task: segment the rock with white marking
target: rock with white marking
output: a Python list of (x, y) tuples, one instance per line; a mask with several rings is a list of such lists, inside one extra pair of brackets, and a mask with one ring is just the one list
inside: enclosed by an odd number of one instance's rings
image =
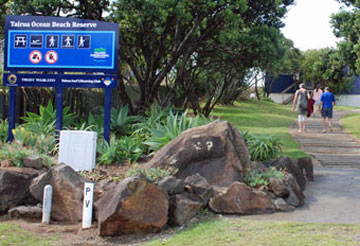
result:
[(209, 124), (184, 131), (181, 135), (166, 145), (156, 153), (153, 159), (146, 164), (146, 168), (157, 167), (174, 167), (179, 171), (174, 175), (178, 178), (184, 179), (197, 173), (206, 179), (210, 185), (214, 185), (223, 187), (227, 187), (236, 181), (243, 181), (243, 174), (250, 165), (249, 151), (239, 131), (233, 127), (226, 121), (216, 121)]

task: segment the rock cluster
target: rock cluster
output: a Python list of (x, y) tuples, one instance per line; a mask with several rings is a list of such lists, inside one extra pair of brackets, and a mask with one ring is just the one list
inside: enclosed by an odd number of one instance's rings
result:
[[(128, 233), (141, 232), (156, 232), (167, 226), (180, 226), (187, 223), (199, 213), (202, 208), (208, 208), (215, 213), (228, 214), (249, 214), (270, 213), (276, 211), (288, 212), (304, 204), (305, 198), (303, 192), (307, 182), (313, 180), (313, 172), (311, 158), (302, 158), (297, 160), (285, 157), (272, 161), (263, 163), (250, 161), (248, 149), (240, 133), (227, 122), (216, 121), (207, 125), (188, 130), (158, 151), (152, 160), (145, 164), (145, 168), (158, 167), (162, 168), (171, 167), (175, 168), (176, 172), (173, 176), (164, 177), (158, 184), (154, 184), (141, 175), (127, 178), (119, 182), (106, 183), (100, 182), (95, 184), (94, 204), (95, 216), (101, 237)], [(21, 217), (38, 218), (40, 206), (24, 207), (20, 205), (33, 205), (42, 201), (44, 185), (51, 184), (53, 188), (52, 219), (72, 223), (79, 223), (82, 218), (83, 194), (85, 179), (70, 167), (64, 164), (59, 164), (45, 172), (40, 172), (41, 162), (35, 157), (30, 157), (24, 160), (30, 168), (22, 168), (0, 167), (0, 214), (9, 211), (9, 215), (13, 218)], [(269, 185), (254, 188), (247, 185), (243, 179), (250, 168), (255, 169), (259, 172), (266, 172), (270, 166), (284, 171), (284, 178), (270, 177), (268, 181)]]

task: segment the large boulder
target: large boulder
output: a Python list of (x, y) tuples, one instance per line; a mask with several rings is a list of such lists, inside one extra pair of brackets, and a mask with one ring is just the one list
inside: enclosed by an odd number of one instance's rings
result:
[(20, 219), (41, 219), (42, 215), (42, 208), (40, 204), (39, 204), (35, 206), (20, 206), (9, 209), (8, 214), (9, 219), (15, 219), (13, 218)]
[(64, 164), (58, 164), (47, 172), (34, 179), (30, 187), (30, 192), (38, 201), (42, 201), (43, 197), (43, 190), (45, 185), (49, 184), (53, 187), (52, 205), (51, 218), (55, 220), (73, 223), (79, 223), (82, 219), (83, 195), (84, 184), (86, 179), (74, 171), (71, 167)]
[(175, 178), (174, 176), (168, 176), (164, 178), (158, 183), (158, 186), (170, 195), (180, 194), (183, 193), (186, 185), (184, 181), (185, 180)]
[(22, 159), (23, 166), (26, 167), (33, 168), (39, 170), (43, 168), (43, 162), (41, 158), (37, 155), (29, 155), (31, 156), (27, 156)]
[(110, 236), (122, 234), (141, 232), (150, 232), (159, 231), (167, 223), (168, 217), (169, 203), (168, 196), (164, 191), (145, 179), (137, 177), (129, 177), (119, 183), (110, 190), (106, 191), (100, 199), (94, 204), (97, 211), (97, 218), (100, 236)]
[(224, 188), (221, 190), (217, 189), (217, 193), (214, 197), (210, 199), (209, 206), (213, 211), (217, 213), (232, 214), (253, 214), (268, 213), (273, 212), (275, 208), (271, 198), (267, 196), (265, 192), (254, 189), (241, 182), (235, 182), (226, 189)]
[(272, 164), (278, 169), (283, 169), (287, 172), (292, 174), (295, 178), (302, 192), (305, 189), (306, 185), (306, 180), (302, 172), (302, 171), (299, 170), (297, 166), (297, 160), (292, 159), (288, 157), (280, 157), (279, 159), (275, 160), (276, 161)]
[(292, 206), (288, 204), (281, 198), (276, 198), (278, 199), (275, 199), (274, 203), (276, 210), (284, 212), (291, 212), (295, 210), (295, 207)]
[(169, 224), (172, 225), (180, 226), (186, 223), (190, 220), (195, 216), (196, 216), (203, 206), (203, 201), (196, 195), (189, 193), (182, 193), (184, 194), (179, 194), (171, 196), (170, 199), (169, 220)]
[(289, 173), (285, 173), (284, 181), (287, 186), (289, 193), (285, 200), (289, 205), (296, 207), (302, 206), (305, 202), (305, 197), (296, 179), (293, 175)]
[(196, 175), (189, 176), (185, 179), (185, 183), (189, 184), (191, 187), (191, 191), (198, 196), (202, 201), (204, 206), (206, 206), (210, 198), (214, 195), (214, 191), (212, 187), (209, 184), (206, 179), (199, 175), (200, 174), (194, 174)]
[(298, 169), (302, 172), (305, 177), (306, 177), (307, 181), (314, 181), (314, 177), (313, 166), (312, 159), (309, 157), (302, 157), (304, 158), (299, 158), (297, 161), (297, 165)]
[(234, 128), (226, 121), (216, 121), (209, 124), (184, 131), (182, 135), (173, 140), (157, 152), (152, 160), (146, 164), (146, 168), (157, 167), (173, 167), (177, 169), (176, 177), (183, 179), (194, 174), (198, 173), (208, 181), (210, 185), (214, 185), (227, 187), (236, 181), (243, 181), (243, 174), (245, 170), (250, 164), (249, 151), (239, 131)]
[(284, 197), (288, 195), (289, 194), (289, 190), (288, 186), (281, 178), (275, 177), (270, 177), (269, 180), (269, 187), (272, 192), (277, 196), (280, 197)]
[(31, 205), (36, 204), (36, 200), (32, 198), (29, 192), (29, 187), (33, 179), (40, 174), (36, 170), (29, 168), (23, 168), (9, 167), (7, 168), (0, 168), (0, 214), (5, 212), (9, 209), (21, 205)]

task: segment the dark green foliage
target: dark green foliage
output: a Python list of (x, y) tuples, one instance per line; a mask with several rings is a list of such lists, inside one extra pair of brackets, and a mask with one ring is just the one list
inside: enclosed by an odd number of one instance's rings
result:
[[(25, 122), (22, 126), (29, 131), (35, 134), (42, 134), (46, 135), (55, 133), (56, 119), (56, 112), (51, 101), (50, 100), (46, 107), (40, 105), (39, 114), (34, 113), (30, 112), (27, 112), (27, 116), (21, 118)], [(69, 112), (70, 108), (66, 106), (63, 110), (63, 127), (68, 127), (72, 125), (75, 120), (75, 115)]]
[(128, 105), (122, 107), (118, 110), (112, 108), (111, 113), (111, 122), (110, 126), (112, 131), (113, 132), (117, 135), (127, 135), (131, 133), (131, 125), (140, 120), (140, 117), (136, 116), (130, 116), (129, 113)]
[(100, 155), (98, 159), (99, 163), (107, 165), (115, 164), (120, 164), (125, 160), (131, 163), (136, 162), (139, 157), (143, 154), (143, 144), (141, 139), (134, 137), (130, 137), (126, 136), (119, 139), (112, 137), (109, 145), (105, 140), (104, 143), (99, 145), (98, 152)]
[(315, 50), (309, 50), (305, 52), (302, 63), (301, 74), (301, 79), (304, 81), (312, 81), (320, 84), (323, 86), (330, 86), (334, 93), (344, 93), (349, 87), (353, 79), (351, 75), (351, 70), (347, 75), (344, 70), (347, 65), (346, 59), (339, 50), (327, 48), (323, 49)]
[(162, 123), (158, 123), (150, 129), (150, 136), (148, 140), (143, 143), (149, 147), (149, 148), (155, 152), (172, 140), (179, 136), (182, 132), (188, 129), (198, 126), (198, 121), (199, 117), (192, 118), (187, 116), (187, 111), (182, 114), (174, 114), (171, 110), (167, 116), (166, 121)]
[(30, 146), (24, 146), (15, 142), (16, 143), (8, 143), (3, 145), (0, 150), (0, 162), (4, 160), (9, 160), (13, 166), (19, 167), (23, 166), (22, 159), (27, 156), (34, 155), (38, 154), (40, 158), (42, 158), (44, 164), (50, 167), (50, 166), (54, 164), (54, 160), (52, 158), (45, 154), (39, 153), (36, 148), (34, 148)]
[(172, 175), (174, 175), (177, 171), (178, 170), (172, 167), (163, 168), (157, 167), (159, 168), (152, 168), (146, 169), (143, 167), (139, 165), (134, 165), (126, 174), (127, 177), (133, 176), (137, 174), (141, 174), (145, 176), (149, 181), (156, 184), (162, 179), (165, 177)]
[(280, 156), (282, 152), (283, 145), (282, 141), (278, 138), (273, 136), (269, 136), (262, 134), (256, 135), (258, 134), (252, 134), (247, 131), (241, 131), (242, 135), (244, 139), (248, 146), (251, 158), (251, 160), (255, 161), (259, 161), (272, 160)]
[(284, 171), (282, 170), (278, 171), (275, 167), (271, 167), (266, 170), (267, 171), (261, 172), (258, 170), (249, 168), (244, 176), (244, 179), (247, 184), (252, 187), (268, 186), (269, 184), (269, 179), (272, 177), (276, 177), (282, 179), (283, 179), (284, 175)]
[(5, 143), (7, 139), (8, 131), (8, 121), (6, 120), (0, 120), (0, 146), (3, 143)]

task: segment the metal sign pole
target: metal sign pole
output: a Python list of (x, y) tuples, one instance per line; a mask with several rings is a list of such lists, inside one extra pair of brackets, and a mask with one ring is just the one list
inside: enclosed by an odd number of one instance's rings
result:
[(8, 129), (8, 141), (11, 142), (15, 139), (14, 138), (12, 131), (14, 129), (15, 129), (16, 108), (16, 101), (17, 87), (13, 86), (10, 86), (9, 99), (9, 107), (8, 124), (9, 124)]
[(56, 132), (57, 136), (59, 136), (61, 129), (62, 131), (63, 117), (63, 88), (59, 86), (57, 87), (56, 88)]
[(107, 143), (110, 143), (110, 126), (111, 118), (110, 120), (111, 114), (111, 105), (112, 89), (110, 88), (105, 88), (105, 92), (104, 111), (104, 138)]

